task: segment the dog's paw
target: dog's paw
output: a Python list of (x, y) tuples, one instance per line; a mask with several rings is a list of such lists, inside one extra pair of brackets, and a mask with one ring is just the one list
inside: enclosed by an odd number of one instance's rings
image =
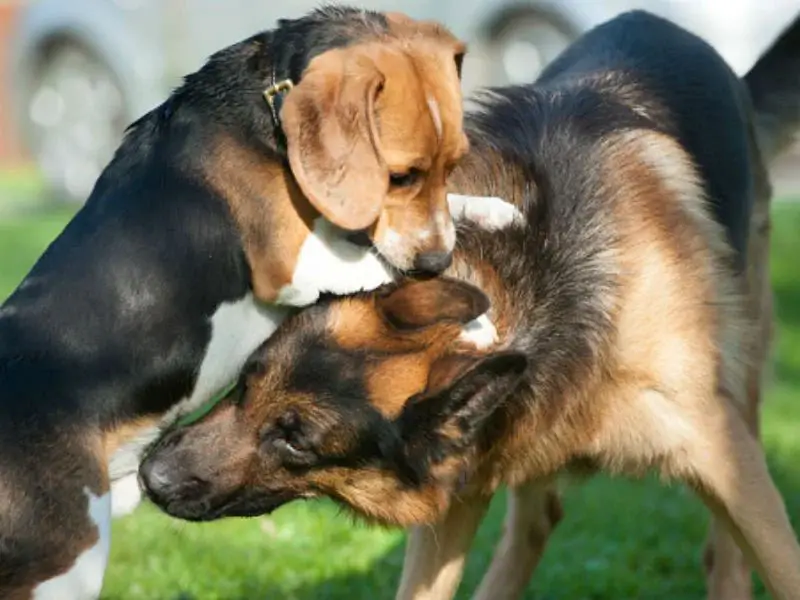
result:
[(447, 198), (450, 211), (454, 220), (460, 220), (464, 219), (472, 221), (483, 228), (493, 230), (502, 229), (516, 223), (524, 222), (523, 215), (516, 206), (498, 197), (484, 196), (472, 196), (456, 194), (448, 194)]

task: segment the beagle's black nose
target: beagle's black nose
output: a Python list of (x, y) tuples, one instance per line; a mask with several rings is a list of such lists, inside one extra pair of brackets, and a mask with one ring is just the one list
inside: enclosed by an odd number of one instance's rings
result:
[(419, 254), (416, 258), (414, 264), (414, 269), (423, 273), (437, 275), (441, 273), (449, 267), (452, 261), (452, 252), (433, 251)]

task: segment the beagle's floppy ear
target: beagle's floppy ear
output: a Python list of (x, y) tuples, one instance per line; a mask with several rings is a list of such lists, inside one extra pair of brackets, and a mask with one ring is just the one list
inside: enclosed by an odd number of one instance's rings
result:
[(489, 308), (490, 302), (487, 296), (475, 286), (455, 279), (444, 277), (422, 280), (409, 280), (383, 294), (376, 297), (377, 308), (387, 322), (396, 329), (403, 330), (420, 329), (441, 322), (453, 322), (465, 324), (485, 313)]
[(349, 230), (365, 229), (377, 220), (389, 188), (389, 170), (380, 153), (375, 110), (375, 102), (383, 87), (385, 77), (366, 56), (348, 56), (343, 50), (331, 50), (313, 58), (298, 84), (287, 95), (281, 110), (282, 124), (287, 143), (289, 164), (300, 189), (318, 211), (336, 226)]

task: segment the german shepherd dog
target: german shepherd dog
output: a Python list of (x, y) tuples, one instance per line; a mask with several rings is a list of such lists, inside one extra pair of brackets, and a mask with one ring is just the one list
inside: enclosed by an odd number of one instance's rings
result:
[(374, 293), (324, 301), (290, 318), (251, 359), (235, 390), (200, 421), (168, 431), (148, 452), (139, 474), (150, 498), (169, 514), (192, 521), (264, 513), (294, 499), (330, 495), (370, 521), (413, 528), (398, 598), (447, 598), (455, 593), (470, 543), (493, 494), (502, 484), (511, 488), (505, 535), (476, 597), (486, 600), (517, 598), (524, 589), (562, 512), (554, 479), (574, 467), (639, 477), (649, 469), (690, 486), (714, 514), (705, 557), (709, 598), (735, 600), (751, 597), (750, 567), (755, 568), (776, 600), (800, 599), (800, 548), (758, 442), (758, 406), (772, 320), (768, 273), (769, 185), (765, 168), (800, 124), (800, 19), (796, 21), (741, 81), (704, 41), (666, 21), (643, 12), (626, 13), (586, 34), (547, 68), (535, 84), (492, 91), (468, 120), (471, 152), (449, 181), (458, 190), (510, 199), (526, 219), (491, 234), (463, 225), (454, 262), (445, 277), (397, 284)]

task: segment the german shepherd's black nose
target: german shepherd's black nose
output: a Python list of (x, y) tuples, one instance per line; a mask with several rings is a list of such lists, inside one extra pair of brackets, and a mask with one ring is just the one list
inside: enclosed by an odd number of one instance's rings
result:
[(139, 474), (140, 486), (144, 489), (150, 499), (158, 505), (164, 505), (176, 499), (195, 499), (204, 495), (209, 490), (209, 483), (195, 476), (189, 469), (182, 466), (182, 453), (176, 453), (165, 457), (163, 453), (157, 457), (147, 456), (140, 465)]

